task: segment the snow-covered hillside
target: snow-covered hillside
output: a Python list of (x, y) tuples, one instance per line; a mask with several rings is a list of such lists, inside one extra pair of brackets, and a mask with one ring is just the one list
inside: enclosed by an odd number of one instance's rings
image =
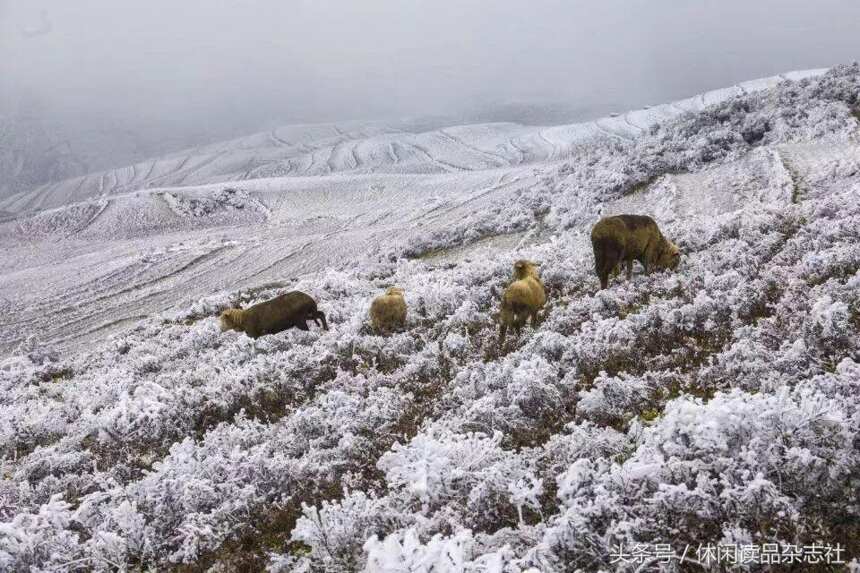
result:
[[(0, 299), (16, 319), (17, 328), (0, 332), (0, 353), (7, 353), (30, 336), (59, 347), (78, 348), (124, 328), (141, 317), (186, 304), (223, 288), (249, 288), (336, 266), (378, 249), (418, 254), (434, 236), (435, 246), (471, 240), (462, 233), (486, 235), (507, 234), (514, 228), (510, 221), (497, 226), (483, 217), (489, 208), (544, 190), (560, 166), (589, 141), (626, 143), (652, 123), (736, 95), (766, 89), (785, 78), (815, 77), (821, 69), (747, 82), (675, 103), (582, 124), (543, 128), (510, 124), (464, 126), (425, 131), (414, 125), (351, 124), (295, 126), (195, 150), (132, 167), (40, 187), (0, 203), (0, 210), (20, 214), (15, 220), (0, 217), (0, 270), (6, 275), (0, 283)], [(518, 230), (536, 230), (520, 217)], [(462, 237), (448, 238), (450, 230), (460, 229)], [(519, 239), (505, 238), (502, 243), (516, 245)]]
[[(689, 101), (690, 113), (657, 113), (647, 130), (559, 137), (555, 152), (537, 142), (555, 131), (517, 126), (472, 126), (418, 134), (362, 133), (357, 151), (449, 135), (458, 142), (441, 144), (415, 168), (394, 168), (394, 160), (356, 161), (344, 136), (316, 153), (330, 159), (339, 144), (348, 159), (303, 174), (213, 183), (189, 177), (198, 186), (126, 192), (104, 188), (93, 199), (0, 221), (0, 308), (5, 316), (0, 346), (7, 356), (0, 364), (0, 570), (41, 570), (503, 571), (686, 570), (693, 563), (618, 561), (619, 546), (667, 544), (678, 553), (709, 544), (840, 545), (842, 561), (860, 557), (860, 67), (856, 63), (794, 82), (764, 82), (760, 91), (734, 89)], [(685, 254), (677, 273), (638, 274), (598, 292), (588, 231), (602, 213), (651, 213)], [(217, 313), (294, 289), (309, 292), (328, 315), (331, 331), (290, 331), (256, 340), (217, 330)], [(550, 303), (546, 319), (499, 350), (493, 314), (517, 258), (539, 260)], [(372, 297), (394, 283), (404, 288), (410, 311), (407, 331), (384, 338), (369, 332), (366, 315)], [(64, 203), (42, 189), (5, 211)], [(535, 152), (519, 160), (510, 142)]]
[(734, 95), (748, 93), (772, 87), (781, 81), (816, 76), (825, 70), (809, 70), (746, 82), (684, 100), (581, 124), (545, 127), (526, 126), (510, 123), (498, 123), (437, 128), (431, 123), (409, 121), (380, 123), (354, 122), (331, 124), (287, 126), (251, 136), (188, 150), (125, 167), (60, 181), (51, 178), (49, 183), (1, 201), (0, 208), (18, 212), (57, 207), (75, 201), (112, 196), (155, 187), (183, 186), (274, 177), (303, 177), (342, 173), (450, 173), (508, 167), (565, 157), (578, 144), (599, 135), (628, 138), (638, 135), (655, 123), (723, 100)]

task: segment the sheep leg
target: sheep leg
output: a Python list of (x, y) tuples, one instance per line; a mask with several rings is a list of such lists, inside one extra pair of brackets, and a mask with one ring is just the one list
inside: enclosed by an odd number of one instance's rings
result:
[(605, 290), (608, 286), (610, 277), (610, 270), (603, 268), (599, 268), (597, 272), (598, 277), (600, 282), (600, 288)]
[(613, 271), (613, 267), (605, 259), (601, 259), (597, 266), (597, 272), (601, 285), (601, 289), (605, 289), (608, 287), (609, 281)]
[(523, 327), (526, 323), (529, 317), (529, 315), (525, 312), (517, 313), (514, 326), (518, 335), (521, 333)]
[(605, 289), (608, 287), (610, 276), (615, 273), (622, 257), (623, 252), (620, 246), (614, 241), (603, 239), (593, 241), (595, 260), (595, 269), (600, 281), (601, 289)]
[(504, 344), (505, 339), (507, 330), (507, 324), (503, 322), (502, 322), (500, 326), (499, 343), (499, 348), (502, 348)]
[(301, 320), (296, 323), (296, 327), (300, 329), (300, 330), (307, 331), (309, 330), (309, 328), (306, 321), (305, 320)]
[(630, 259), (626, 261), (626, 277), (628, 281), (632, 279), (632, 275), (633, 261), (634, 260)]
[(524, 325), (525, 327), (526, 322), (529, 318), (528, 313), (524, 312), (517, 312), (516, 317), (514, 324), (519, 331)]

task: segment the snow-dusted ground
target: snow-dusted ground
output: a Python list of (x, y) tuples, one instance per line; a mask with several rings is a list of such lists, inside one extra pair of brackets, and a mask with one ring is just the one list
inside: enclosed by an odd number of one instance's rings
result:
[(674, 103), (656, 106), (582, 124), (541, 127), (504, 123), (458, 126), (422, 131), (421, 126), (410, 123), (352, 123), (290, 126), (222, 143), (195, 148), (129, 166), (48, 184), (0, 201), (0, 209), (18, 212), (57, 207), (75, 201), (119, 195), (132, 191), (158, 187), (199, 185), (213, 182), (240, 181), (270, 177), (296, 177), (321, 176), (336, 173), (451, 173), (509, 167), (550, 160), (569, 155), (572, 147), (599, 134), (626, 139), (639, 134), (657, 122), (722, 101), (731, 96), (766, 89), (784, 80), (816, 76), (825, 70), (810, 70), (746, 82)]
[[(0, 354), (8, 353), (29, 336), (65, 348), (90, 344), (142, 317), (182, 305), (219, 289), (249, 287), (347, 263), (381, 244), (396, 249), (413, 239), (415, 227), (427, 234), (479, 215), (486, 206), (542, 186), (541, 180), (580, 146), (596, 138), (631, 139), (656, 122), (741, 93), (760, 91), (786, 79), (780, 76), (745, 83), (678, 102), (576, 125), (548, 127), (495, 124), (453, 127), (416, 133), (405, 132), (406, 125), (359, 124), (294, 126), (193, 150), (125, 168), (54, 183), (0, 202), (0, 212), (22, 213), (14, 221), (0, 217), (0, 273), (0, 308), (7, 309), (16, 328), (0, 331)], [(821, 69), (788, 74), (798, 78), (819, 76)], [(221, 200), (226, 189), (237, 189), (235, 200)], [(197, 201), (201, 208), (184, 208), (185, 203)]]
[[(686, 544), (841, 543), (845, 560), (860, 556), (860, 200), (860, 69), (856, 64), (790, 83), (764, 80), (581, 126), (538, 128), (495, 124), (410, 133), (379, 126), (297, 127), (151, 162), (153, 177), (114, 172), (38, 190), (0, 205), (18, 216), (0, 216), (0, 309), (3, 313), (0, 372), (0, 568), (54, 570), (187, 567), (191, 570), (414, 571), (637, 570), (642, 563), (612, 562), (618, 544), (667, 543), (680, 553)], [(651, 213), (686, 254), (677, 273), (638, 274), (598, 292), (587, 230), (602, 213)], [(254, 341), (216, 328), (218, 311), (293, 289), (309, 291), (328, 315), (331, 331), (287, 332)], [(544, 322), (498, 350), (493, 315), (514, 259), (539, 260), (551, 304)], [(410, 310), (408, 330), (387, 338), (369, 333), (365, 319), (371, 298), (392, 283), (404, 287)], [(681, 567), (677, 559), (653, 567), (671, 570)]]

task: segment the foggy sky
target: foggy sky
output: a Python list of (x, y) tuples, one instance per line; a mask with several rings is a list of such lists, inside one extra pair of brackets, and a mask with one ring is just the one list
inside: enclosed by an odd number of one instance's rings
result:
[[(454, 114), (489, 102), (558, 101), (585, 108), (604, 102), (630, 107), (659, 103), (740, 81), (796, 69), (823, 67), (855, 60), (860, 52), (860, 2), (853, 0), (417, 0), (0, 0), (0, 102), (22, 97), (36, 99), (47, 113), (74, 118), (94, 116), (113, 118), (126, 126), (155, 125), (177, 130), (207, 123), (250, 132), (263, 123)], [(50, 28), (43, 31), (42, 10)]]

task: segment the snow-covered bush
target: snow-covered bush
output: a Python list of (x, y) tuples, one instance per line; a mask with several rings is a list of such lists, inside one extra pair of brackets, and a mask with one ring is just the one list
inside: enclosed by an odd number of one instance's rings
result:
[(836, 395), (857, 383), (848, 381), (856, 372), (856, 363), (845, 362), (838, 376), (820, 376), (792, 390), (785, 388), (773, 394), (749, 394), (739, 390), (718, 394), (707, 403), (682, 397), (669, 403), (661, 420), (643, 432), (637, 450), (621, 464), (583, 458), (572, 464), (558, 479), (558, 490), (564, 509), (548, 529), (544, 541), (560, 562), (568, 559), (581, 564), (607, 561), (611, 546), (670, 539), (677, 545), (718, 542), (734, 528), (744, 529), (755, 543), (781, 542), (808, 537), (846, 541), (841, 527), (858, 517), (856, 482), (860, 465), (860, 457), (854, 445), (858, 428), (851, 425), (857, 407), (845, 408)]
[(342, 500), (334, 502), (324, 501), (320, 508), (304, 506), (304, 514), (297, 522), (291, 538), (310, 547), (310, 552), (304, 559), (310, 565), (321, 566), (327, 570), (355, 571), (363, 557), (362, 548), (366, 540), (373, 536), (399, 529), (411, 521), (407, 515), (387, 505), (387, 501), (367, 496), (364, 492), (346, 493)]
[(369, 539), (364, 546), (368, 554), (365, 572), (437, 571), (443, 573), (451, 573), (466, 572), (470, 573), (511, 571), (518, 573), (523, 570), (519, 568), (503, 569), (504, 564), (513, 557), (513, 553), (508, 547), (503, 547), (496, 551), (480, 554), (480, 545), (476, 543), (469, 529), (462, 530), (451, 536), (434, 535), (427, 543), (422, 543), (414, 530), (408, 529), (401, 533), (393, 534), (381, 540), (375, 536)]
[(540, 511), (541, 480), (536, 477), (524, 459), (501, 448), (502, 435), (497, 431), (492, 437), (476, 433), (456, 434), (444, 427), (421, 433), (405, 445), (395, 445), (390, 452), (383, 455), (378, 464), (383, 471), (389, 488), (401, 490), (400, 500), (420, 508), (423, 514), (430, 515), (444, 508), (447, 514), (445, 519), (458, 518), (458, 522), (489, 529), (522, 521), (523, 510)]

